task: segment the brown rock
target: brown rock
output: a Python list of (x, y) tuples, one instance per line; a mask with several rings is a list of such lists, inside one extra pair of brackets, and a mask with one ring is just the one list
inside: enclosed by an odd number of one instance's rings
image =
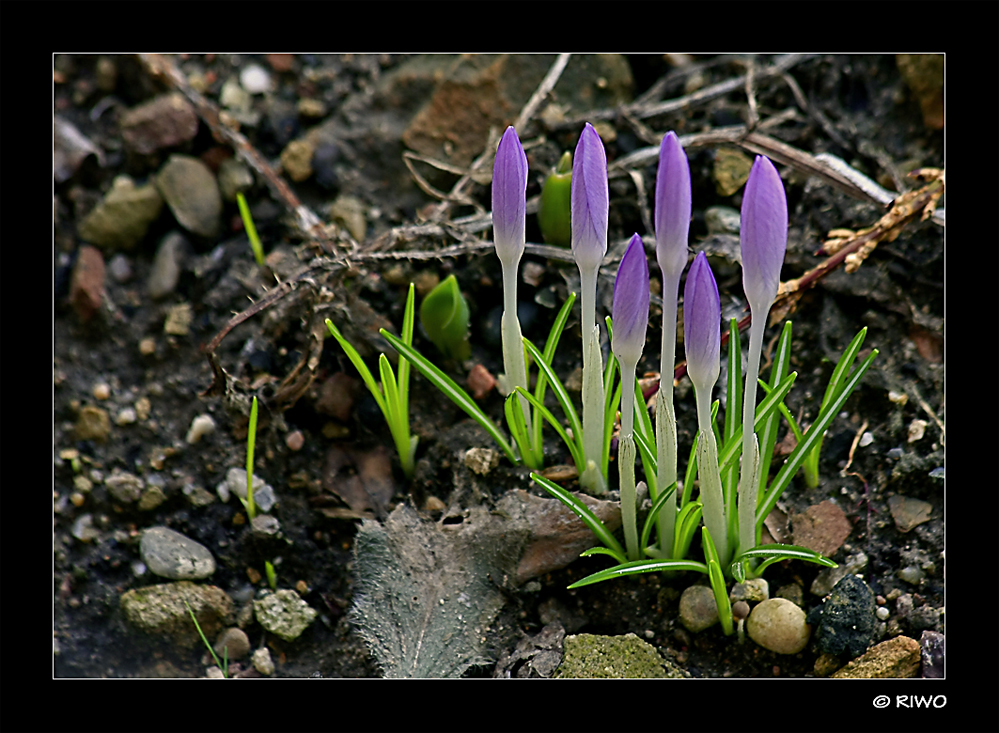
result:
[(87, 323), (100, 308), (103, 295), (106, 270), (103, 258), (99, 250), (91, 245), (81, 245), (72, 274), (70, 286), (70, 302), (80, 320)]
[(930, 519), (932, 510), (932, 505), (924, 501), (899, 495), (894, 495), (887, 500), (891, 514), (897, 528), (900, 532), (905, 533)]
[(80, 411), (75, 427), (76, 438), (80, 440), (93, 440), (99, 442), (106, 442), (111, 430), (110, 417), (106, 411), (94, 406), (84, 406)]
[(875, 646), (830, 676), (834, 678), (908, 678), (918, 676), (921, 658), (920, 645), (916, 640), (903, 636), (898, 636)]
[(171, 147), (195, 138), (198, 127), (198, 120), (194, 109), (180, 93), (172, 93), (157, 97), (149, 102), (135, 107), (124, 114), (121, 123), (121, 133), (125, 143), (131, 150), (141, 154), (148, 154), (162, 148)]
[[(516, 502), (520, 507), (507, 509), (507, 514), (522, 512), (530, 527), (530, 535), (515, 574), (514, 584), (518, 585), (534, 577), (564, 567), (577, 558), (582, 551), (600, 544), (591, 531), (569, 508), (556, 499), (546, 499), (534, 496), (522, 490), (509, 493), (503, 502)], [(576, 492), (575, 496), (583, 501), (613, 533), (621, 525), (620, 508), (617, 503), (601, 500)]]
[(835, 553), (849, 535), (851, 526), (842, 509), (831, 501), (827, 500), (807, 508), (804, 514), (794, 515), (792, 521), (794, 544), (808, 548), (829, 557)]
[(480, 400), (486, 396), (496, 385), (496, 379), (482, 364), (475, 364), (468, 376), (467, 380), (467, 384), (472, 393), (473, 399)]

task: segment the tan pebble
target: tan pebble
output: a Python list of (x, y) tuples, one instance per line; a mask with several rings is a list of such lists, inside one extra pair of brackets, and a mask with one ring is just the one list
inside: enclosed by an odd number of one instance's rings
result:
[(148, 398), (141, 398), (135, 402), (135, 409), (138, 419), (143, 421), (149, 418), (151, 408), (151, 404)]
[(796, 654), (804, 649), (810, 637), (811, 628), (806, 622), (806, 616), (803, 610), (790, 601), (782, 598), (773, 598), (762, 602), (753, 609), (747, 621), (747, 632), (756, 643), (765, 648), (780, 654)]
[(74, 492), (70, 497), (70, 501), (77, 507), (81, 507), (85, 501), (85, 496), (78, 492)]
[(288, 434), (286, 438), (286, 444), (289, 449), (297, 452), (303, 448), (305, 440), (303, 433), (297, 430)]
[(105, 383), (98, 383), (93, 388), (92, 393), (95, 399), (103, 401), (109, 399), (111, 395), (111, 390), (109, 385)]
[(154, 338), (149, 337), (141, 340), (139, 344), (139, 350), (142, 355), (147, 356), (154, 354), (156, 349), (156, 343)]

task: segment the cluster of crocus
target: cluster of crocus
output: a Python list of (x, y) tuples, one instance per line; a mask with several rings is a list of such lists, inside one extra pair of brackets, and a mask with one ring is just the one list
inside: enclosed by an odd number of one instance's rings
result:
[[(797, 374), (789, 373), (790, 323), (786, 324), (778, 344), (769, 384), (759, 379), (759, 363), (766, 318), (777, 294), (787, 239), (787, 203), (781, 178), (768, 158), (757, 157), (743, 193), (741, 239), (744, 288), (752, 318), (741, 419), (738, 406), (742, 375), (738, 329), (732, 321), (728, 370), (730, 399), (723, 434), (716, 429), (717, 400), (712, 405), (712, 393), (720, 373), (720, 301), (716, 282), (704, 251), (695, 256), (684, 286), (684, 334), (687, 372), (694, 387), (699, 428), (678, 504), (676, 429), (672, 390), (679, 284), (688, 259), (687, 242), (692, 202), (689, 166), (677, 136), (670, 132), (661, 143), (655, 195), (656, 254), (662, 274), (663, 316), (660, 387), (656, 401), (656, 423), (654, 440), (643, 404), (634, 400), (635, 368), (642, 354), (648, 318), (648, 269), (641, 237), (634, 235), (621, 261), (614, 290), (612, 348), (621, 370), (621, 427), (618, 457), (625, 549), (582, 503), (535, 473), (533, 479), (568, 505), (586, 522), (605, 546), (588, 550), (584, 555), (612, 555), (619, 564), (574, 583), (574, 587), (641, 572), (692, 570), (708, 574), (726, 633), (732, 633), (732, 617), (723, 577), (745, 578), (780, 560), (798, 559), (829, 566), (836, 565), (816, 552), (790, 545), (758, 545), (761, 524), (875, 357), (876, 349), (846, 378), (863, 338), (862, 331), (843, 355), (819, 417), (803, 435), (782, 403)], [(587, 356), (599, 334), (586, 304), (594, 302), (586, 294), (606, 245), (606, 178), (602, 146), (589, 125), (581, 134), (573, 177), (573, 248), (583, 281), (584, 389), (587, 382)], [(785, 416), (800, 442), (763, 493), (769, 462), (760, 458), (773, 452), (777, 415)], [(638, 539), (634, 470), (636, 441), (641, 454), (653, 504)], [(704, 563), (685, 559), (692, 536), (703, 518)], [(646, 544), (655, 522), (659, 531), (659, 547)], [(701, 490), (697, 501), (690, 499), (695, 474)], [(767, 394), (757, 408), (757, 383)], [(736, 462), (741, 453), (741, 477), (736, 487)], [(584, 416), (591, 403), (584, 391)]]
[[(699, 426), (682, 485), (677, 476), (677, 435), (672, 386), (680, 279), (688, 261), (687, 243), (692, 204), (689, 164), (675, 133), (665, 135), (660, 150), (655, 196), (656, 257), (662, 273), (663, 316), (660, 383), (653, 427), (635, 376), (646, 340), (650, 295), (648, 263), (642, 238), (635, 233), (622, 257), (615, 282), (612, 318), (606, 319), (614, 357), (604, 369), (596, 310), (597, 274), (607, 250), (609, 196), (606, 155), (598, 132), (586, 123), (572, 157), (571, 204), (571, 246), (581, 277), (582, 421), (550, 364), (576, 297), (572, 293), (557, 316), (543, 352), (522, 336), (516, 314), (517, 269), (525, 248), (527, 159), (515, 130), (508, 127), (497, 148), (492, 187), (494, 238), (504, 280), (503, 351), (506, 388), (505, 417), (513, 444), (462, 389), (411, 346), (411, 322), (402, 340), (382, 328), (382, 335), (432, 383), (485, 428), (511, 460), (536, 469), (542, 466), (541, 424), (546, 421), (564, 441), (579, 472), (579, 484), (590, 493), (605, 493), (613, 420), (621, 404), (618, 470), (625, 548), (580, 499), (535, 472), (531, 478), (575, 511), (604, 545), (583, 553), (611, 555), (619, 564), (574, 583), (575, 587), (625, 575), (654, 571), (695, 571), (708, 574), (727, 634), (732, 625), (724, 577), (743, 578), (783, 559), (798, 559), (834, 567), (834, 563), (811, 550), (788, 545), (758, 545), (761, 525), (806, 458), (820, 446), (821, 436), (877, 355), (876, 349), (847, 377), (863, 339), (862, 331), (842, 356), (818, 416), (807, 432), (801, 433), (783, 402), (797, 375), (789, 371), (791, 323), (786, 323), (775, 352), (769, 383), (759, 378), (759, 361), (766, 319), (777, 292), (787, 239), (787, 205), (781, 177), (768, 159), (757, 157), (743, 195), (741, 235), (744, 287), (752, 316), (748, 364), (741, 396), (742, 371), (738, 330), (732, 322), (728, 363), (729, 398), (724, 431), (718, 432), (712, 393), (720, 372), (720, 305), (718, 289), (705, 252), (698, 252), (687, 274), (683, 302), (687, 372), (694, 386)], [(780, 415), (787, 420), (799, 441), (767, 488), (766, 481)], [(653, 504), (639, 533), (635, 456), (640, 455)], [(568, 421), (568, 429), (544, 405), (545, 388), (550, 385)], [(702, 518), (703, 563), (685, 558)], [(387, 407), (391, 408), (396, 390), (390, 369), (382, 372)], [(525, 348), (539, 372), (533, 392), (528, 391)], [(403, 456), (407, 437), (400, 429), (397, 443)], [(757, 407), (757, 383), (767, 393)], [(698, 498), (691, 497), (696, 475), (700, 490)], [(653, 529), (658, 529), (658, 543), (649, 543)], [(614, 367), (621, 371), (615, 390)], [(741, 477), (735, 471), (741, 454)]]

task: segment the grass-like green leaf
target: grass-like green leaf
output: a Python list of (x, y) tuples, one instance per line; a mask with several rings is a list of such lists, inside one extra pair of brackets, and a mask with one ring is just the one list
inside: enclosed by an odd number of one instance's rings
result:
[(265, 258), (261, 242), (244, 196), (241, 192), (237, 192), (237, 202), (243, 224), (248, 237), (255, 260), (259, 267), (263, 267), (265, 263)]
[(549, 422), (566, 445), (571, 455), (578, 472), (581, 473), (585, 468), (583, 457), (581, 444), (576, 440), (571, 439), (564, 429), (551, 412), (542, 404), (538, 400), (535, 396), (518, 386), (515, 388), (517, 392), (526, 398), (536, 411), (535, 414), (540, 416)]
[[(745, 582), (744, 561), (754, 559), (762, 559), (763, 561), (753, 572), (754, 577), (760, 577), (765, 569), (774, 563), (786, 560), (799, 560), (813, 563), (829, 568), (837, 568), (838, 564), (818, 552), (800, 546), (780, 544), (769, 544), (755, 547), (741, 554), (733, 560), (731, 567), (733, 575), (739, 582)], [(743, 569), (737, 574), (737, 566)]]
[(535, 456), (530, 441), (530, 437), (523, 411), (520, 406), (516, 392), (509, 394), (504, 403), (504, 410), (508, 427), (521, 455), (523, 462), (532, 469), (541, 469), (540, 462)]
[[(757, 429), (760, 452), (760, 472), (761, 480), (764, 484), (769, 474), (769, 470), (774, 450), (777, 440), (780, 419), (775, 413), (771, 413)], [(790, 362), (792, 325), (789, 320), (784, 326), (775, 351), (768, 385), (771, 389), (777, 387), (790, 371)], [(759, 501), (762, 497), (762, 490), (757, 497)]]
[[(853, 365), (866, 336), (867, 330), (865, 326), (853, 339), (841, 356), (829, 380), (820, 408), (820, 413), (839, 393), (843, 388), (843, 382)], [(817, 443), (806, 458), (802, 466), (805, 473), (806, 483), (811, 489), (818, 486), (818, 466), (823, 438), (820, 434)]]
[(252, 400), (249, 420), (247, 440), (247, 498), (246, 505), (248, 517), (252, 520), (256, 515), (256, 507), (253, 494), (253, 473), (255, 442), (257, 427), (258, 407), (256, 395)]
[[(808, 454), (815, 446), (836, 415), (840, 412), (847, 399), (858, 385), (879, 352), (875, 349), (854, 371), (838, 395), (827, 406), (805, 434), (803, 439), (789, 456), (775, 477), (757, 511), (756, 518), (758, 534), (765, 519), (773, 508)], [(767, 399), (773, 397), (772, 393)]]
[(661, 559), (653, 559), (623, 562), (618, 565), (598, 572), (584, 578), (570, 585), (567, 589), (573, 589), (616, 578), (650, 572), (657, 572), (694, 571), (707, 574), (708, 570), (707, 566), (703, 563), (691, 560)]
[(359, 374), (387, 421), (391, 425), (390, 416), (382, 392), (364, 361), (356, 350), (343, 336), (339, 330), (329, 318), (325, 322), (329, 331), (338, 342)]
[(534, 472), (530, 474), (532, 479), (573, 511), (590, 529), (619, 562), (625, 562), (627, 558), (624, 549), (608, 529), (586, 504), (558, 485)]
[(533, 359), (552, 387), (552, 389), (568, 420), (573, 437), (582, 445), (582, 429), (578, 415), (566, 390), (560, 380), (551, 368), (550, 364), (545, 361), (543, 356), (531, 342), (525, 336), (524, 344)]
[[(576, 293), (570, 293), (555, 319), (546, 342), (543, 354), (544, 361), (548, 365), (552, 364), (553, 357), (576, 297)], [(534, 451), (539, 458), (543, 456), (542, 435), (543, 416), (536, 412), (533, 416), (532, 435), (532, 443)], [(548, 380), (544, 372), (539, 370), (534, 395), (538, 402), (543, 404)], [(584, 465), (580, 472), (585, 469)]]
[(725, 635), (731, 635), (734, 631), (730, 599), (728, 595), (726, 584), (722, 571), (718, 554), (708, 528), (704, 526), (702, 533), (702, 544), (707, 562), (708, 574), (719, 616)]
[(406, 344), (400, 339), (386, 330), (381, 328), (380, 332), (399, 353), (406, 358), (436, 387), (485, 429), (512, 462), (516, 464), (520, 462), (512, 447), (492, 420), (484, 413), (467, 393), (445, 374), (411, 346)]
[[(797, 372), (793, 372), (783, 379), (778, 387), (770, 392), (764, 400), (757, 406), (754, 424), (754, 430), (758, 430), (768, 416), (777, 411), (782, 401), (793, 385), (797, 376)], [(742, 451), (742, 438), (743, 428), (741, 425), (719, 450), (719, 466), (724, 467), (730, 465), (738, 459)]]
[(701, 519), (703, 506), (701, 502), (687, 502), (679, 511), (677, 515), (676, 526), (672, 556), (676, 558), (683, 558), (687, 555), (695, 533)]
[(639, 545), (640, 548), (646, 548), (658, 515), (669, 499), (673, 497), (677, 488), (677, 482), (673, 482), (654, 502), (645, 520)]

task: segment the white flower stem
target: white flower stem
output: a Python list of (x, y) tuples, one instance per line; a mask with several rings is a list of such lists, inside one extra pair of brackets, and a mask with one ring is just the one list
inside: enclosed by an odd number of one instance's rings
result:
[(697, 392), (696, 397), (699, 428), (700, 428), (697, 451), (698, 467), (697, 471), (700, 488), (700, 498), (703, 504), (703, 516), (704, 522), (714, 541), (722, 566), (726, 566), (729, 560), (728, 531), (721, 478), (718, 464), (717, 445), (711, 423), (710, 393), (702, 395)]
[(636, 560), (640, 559), (636, 511), (636, 498), (635, 467), (636, 447), (632, 434), (621, 434), (618, 453), (621, 509), (627, 555), (629, 560)]
[(603, 443), (604, 413), (603, 371), (599, 326), (595, 322), (597, 267), (587, 271), (581, 270), (581, 324), (583, 344), (582, 422), (583, 426), (583, 449), (586, 466), (579, 483), (592, 494), (603, 494), (606, 490), (606, 481), (601, 471)]
[[(518, 386), (526, 390), (528, 386), (523, 343), (517, 310), (517, 266), (509, 267), (503, 263), (504, 295), (504, 310), (501, 321), (502, 346), (505, 372), (508, 386), (511, 391)], [(529, 402), (522, 396), (517, 396), (527, 425), (531, 422)]]
[(743, 423), (743, 445), (740, 474), (738, 506), (739, 528), (739, 551), (744, 551), (756, 546), (755, 517), (759, 486), (759, 449), (754, 427), (759, 366), (768, 307), (760, 318), (753, 308), (753, 316), (750, 328), (750, 343), (744, 389)]
[[(676, 339), (678, 276), (675, 282), (668, 282), (667, 276), (663, 272), (663, 317), (660, 380), (656, 403), (656, 438), (657, 452), (656, 499), (677, 479), (677, 443), (675, 417), (673, 401), (673, 381)], [(680, 494), (679, 489), (673, 498), (660, 511), (658, 518), (660, 549), (663, 558), (671, 557), (674, 538), (677, 498)]]

